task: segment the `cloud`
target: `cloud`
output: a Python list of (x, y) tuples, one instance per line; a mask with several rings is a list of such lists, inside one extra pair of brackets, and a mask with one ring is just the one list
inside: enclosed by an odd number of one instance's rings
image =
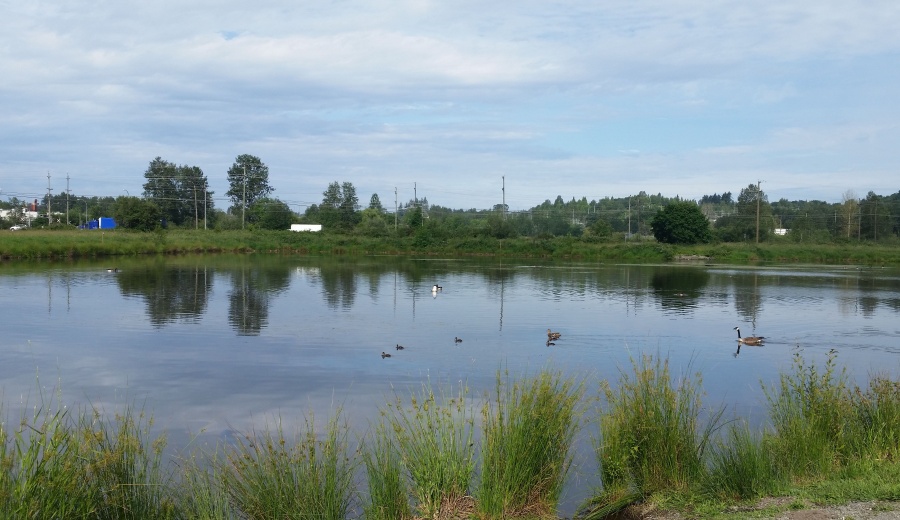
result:
[[(309, 183), (340, 179), (380, 191), (398, 184), (447, 185), (445, 205), (490, 204), (494, 198), (484, 195), (501, 174), (527, 182), (520, 205), (540, 203), (547, 189), (620, 196), (639, 188), (660, 193), (690, 179), (695, 191), (733, 191), (769, 171), (802, 178), (807, 172), (886, 171), (899, 160), (891, 144), (900, 107), (895, 99), (900, 76), (894, 65), (900, 52), (900, 4), (887, 1), (700, 2), (695, 0), (636, 2), (432, 2), (428, 0), (312, 3), (265, 0), (252, 5), (234, 1), (95, 2), (92, 7), (41, 0), (6, 4), (0, 26), (0, 65), (7, 79), (0, 88), (0, 184), (24, 193), (44, 193), (47, 171), (60, 178), (68, 171), (76, 180), (75, 193), (100, 194), (114, 186), (140, 187), (145, 166), (154, 157), (201, 166), (222, 194), (225, 171), (239, 153), (257, 154), (272, 167), (276, 195), (304, 200), (324, 189)], [(857, 191), (895, 191), (891, 180), (878, 174), (811, 183), (811, 198), (844, 182)]]

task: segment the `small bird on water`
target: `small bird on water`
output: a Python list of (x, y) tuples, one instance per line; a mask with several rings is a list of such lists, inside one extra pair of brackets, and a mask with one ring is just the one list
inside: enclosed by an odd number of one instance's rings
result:
[(397, 344), (395, 348), (397, 350), (404, 350), (405, 347), (399, 344)]
[(387, 358), (391, 357), (391, 354), (390, 354), (383, 352), (381, 354), (382, 359), (383, 358)]
[(457, 343), (461, 343), (463, 340), (461, 338), (457, 337), (456, 336), (454, 340), (456, 344)]
[(738, 343), (747, 345), (752, 346), (762, 346), (764, 343), (766, 337), (758, 336), (754, 336), (746, 337), (742, 338), (739, 327), (733, 327), (737, 331), (738, 339), (737, 338)]
[(548, 341), (551, 341), (560, 339), (561, 335), (561, 333), (552, 331), (548, 327), (547, 332)]

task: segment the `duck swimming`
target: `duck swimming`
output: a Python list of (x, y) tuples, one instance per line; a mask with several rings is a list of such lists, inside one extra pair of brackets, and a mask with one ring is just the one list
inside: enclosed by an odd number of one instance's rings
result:
[(739, 327), (734, 327), (734, 330), (737, 331), (738, 339), (737, 338), (738, 343), (751, 346), (760, 346), (764, 344), (765, 337), (759, 336), (754, 336), (746, 337), (742, 338)]
[(432, 288), (432, 292), (437, 292), (442, 290), (442, 286), (435, 284)]
[(455, 337), (454, 340), (455, 343), (461, 343), (463, 340), (460, 338), (459, 337)]
[(397, 350), (404, 350), (405, 347), (399, 344), (397, 344), (395, 348)]
[(382, 359), (383, 358), (387, 358), (391, 357), (391, 354), (390, 354), (383, 352), (381, 354)]
[(552, 331), (548, 327), (547, 332), (548, 341), (551, 341), (560, 339), (561, 335), (561, 333)]

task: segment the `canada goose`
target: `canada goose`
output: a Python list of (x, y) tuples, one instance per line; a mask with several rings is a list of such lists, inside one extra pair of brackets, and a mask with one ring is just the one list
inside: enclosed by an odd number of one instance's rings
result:
[(454, 342), (457, 343), (461, 343), (463, 340), (461, 338), (457, 337), (455, 337)]
[(432, 288), (432, 292), (437, 292), (442, 290), (442, 286), (435, 284)]
[(552, 331), (548, 327), (547, 331), (548, 341), (560, 339), (561, 335), (561, 333)]
[(739, 327), (733, 327), (737, 332), (738, 337), (737, 341), (742, 344), (753, 346), (760, 346), (764, 344), (765, 337), (759, 336), (753, 336), (742, 338)]
[(390, 354), (383, 352), (381, 354), (382, 359), (383, 358), (387, 358), (391, 357), (391, 354)]
[(397, 349), (395, 350), (404, 350), (405, 347), (401, 345), (397, 344), (395, 348)]

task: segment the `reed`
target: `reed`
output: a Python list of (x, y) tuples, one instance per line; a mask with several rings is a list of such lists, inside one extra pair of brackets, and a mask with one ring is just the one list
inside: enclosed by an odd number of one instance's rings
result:
[(859, 426), (854, 430), (859, 433), (851, 439), (854, 452), (862, 457), (869, 457), (875, 460), (895, 461), (900, 460), (900, 381), (892, 380), (888, 377), (876, 375), (870, 378), (868, 390), (863, 391), (858, 387), (854, 390), (853, 399), (855, 414)]
[(164, 436), (149, 440), (149, 430), (153, 421), (131, 406), (109, 419), (97, 409), (85, 411), (74, 417), (54, 397), (44, 400), (42, 395), (42, 402), (30, 417), (23, 416), (16, 431), (9, 431), (4, 423), (0, 428), (0, 518), (61, 518), (144, 519), (173, 518), (177, 516), (177, 504), (171, 492), (171, 474), (163, 470), (160, 457), (165, 444)]
[(368, 487), (369, 499), (364, 506), (365, 519), (370, 520), (406, 520), (412, 518), (412, 510), (409, 503), (409, 493), (407, 484), (404, 478), (402, 463), (398, 448), (391, 435), (388, 425), (382, 420), (376, 427), (362, 454), (365, 467)]
[(481, 479), (477, 495), (478, 508), (484, 518), (553, 517), (571, 461), (571, 448), (583, 414), (578, 407), (583, 395), (583, 385), (570, 378), (563, 378), (560, 374), (543, 371), (536, 377), (524, 381), (510, 383), (508, 375), (505, 382), (498, 372), (493, 403), (488, 402), (483, 409), (483, 429)]
[(709, 470), (703, 477), (702, 484), (704, 490), (709, 496), (724, 500), (744, 500), (776, 494), (783, 490), (788, 481), (780, 470), (764, 436), (751, 431), (746, 421), (739, 420), (730, 424), (725, 437), (718, 439), (710, 453)]
[(854, 429), (853, 410), (850, 390), (845, 371), (837, 369), (834, 350), (829, 355), (823, 371), (814, 364), (806, 364), (799, 350), (794, 353), (793, 371), (781, 374), (779, 384), (764, 388), (769, 407), (769, 413), (774, 431), (770, 443), (779, 463), (791, 476), (822, 477), (837, 467), (850, 456), (850, 442)]
[(607, 381), (602, 384), (607, 406), (600, 418), (600, 440), (595, 442), (604, 490), (585, 504), (586, 517), (599, 518), (596, 511), (607, 511), (612, 504), (628, 505), (621, 497), (646, 497), (658, 492), (684, 492), (704, 477), (704, 451), (713, 432), (718, 428), (723, 410), (712, 411), (705, 425), (701, 425), (701, 378), (698, 373), (693, 380), (687, 376), (676, 383), (672, 380), (668, 361), (646, 355), (639, 361), (632, 359), (632, 376), (622, 371), (618, 388), (614, 389)]
[(329, 421), (322, 439), (318, 438), (312, 417), (306, 420), (305, 428), (292, 441), (286, 438), (280, 423), (275, 428), (249, 434), (228, 449), (226, 466), (222, 468), (226, 492), (242, 518), (256, 519), (283, 518), (327, 520), (343, 520), (351, 509), (355, 498), (353, 479), (355, 464), (348, 456), (348, 426), (342, 421), (340, 411)]
[(474, 468), (473, 414), (466, 406), (466, 389), (460, 388), (456, 394), (443, 395), (439, 401), (430, 386), (424, 385), (421, 391), (410, 396), (408, 406), (399, 395), (384, 411), (394, 435), (402, 465), (406, 473), (418, 514), (433, 519), (443, 511), (465, 507)]
[(225, 486), (225, 471), (228, 466), (225, 460), (225, 450), (217, 447), (212, 453), (202, 453), (192, 452), (184, 459), (178, 461), (180, 468), (180, 479), (176, 487), (183, 517), (198, 520), (228, 520), (239, 517), (238, 513), (232, 505)]

